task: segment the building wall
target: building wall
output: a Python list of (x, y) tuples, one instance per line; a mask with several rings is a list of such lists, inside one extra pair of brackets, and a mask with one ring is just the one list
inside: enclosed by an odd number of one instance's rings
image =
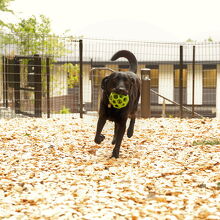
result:
[[(167, 98), (171, 100), (175, 99), (174, 98), (174, 92), (173, 94), (174, 88), (174, 66), (172, 65), (159, 65), (159, 94), (166, 97)], [(161, 98), (159, 98), (159, 104), (161, 104), (163, 103), (163, 99)], [(167, 101), (166, 103), (168, 103)]]
[(90, 64), (87, 64), (83, 65), (83, 101), (86, 102), (91, 102), (91, 96), (92, 98), (91, 94), (92, 92), (91, 85), (91, 79), (90, 74), (91, 66)]
[[(195, 87), (194, 104), (197, 105), (202, 105), (203, 89), (203, 78), (202, 69), (202, 65), (195, 65)], [(187, 104), (191, 105), (192, 103), (192, 87), (193, 75), (192, 64), (188, 64), (190, 65), (187, 65)]]

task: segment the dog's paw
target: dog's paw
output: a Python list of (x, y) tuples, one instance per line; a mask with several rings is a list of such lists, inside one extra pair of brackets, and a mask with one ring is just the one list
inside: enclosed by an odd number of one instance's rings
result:
[(134, 130), (132, 129), (128, 129), (127, 132), (127, 137), (129, 138), (133, 136), (133, 134)]
[(95, 143), (100, 144), (105, 138), (105, 136), (101, 134), (101, 135), (95, 137)]
[(119, 148), (114, 148), (112, 154), (111, 158), (119, 158)]
[(115, 153), (113, 152), (112, 156), (109, 158), (117, 158), (115, 159), (119, 158), (119, 153)]

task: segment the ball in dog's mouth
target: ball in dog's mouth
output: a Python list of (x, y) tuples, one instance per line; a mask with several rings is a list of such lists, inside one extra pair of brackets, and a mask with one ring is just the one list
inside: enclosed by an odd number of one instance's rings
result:
[(128, 95), (124, 95), (113, 92), (112, 91), (109, 97), (109, 103), (115, 108), (120, 109), (126, 107), (129, 102), (129, 97)]

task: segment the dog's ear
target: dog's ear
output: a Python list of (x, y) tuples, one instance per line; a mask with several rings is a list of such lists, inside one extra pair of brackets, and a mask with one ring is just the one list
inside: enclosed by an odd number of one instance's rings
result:
[(108, 80), (109, 80), (109, 76), (107, 76), (104, 78), (103, 79), (101, 83), (101, 87), (104, 91), (106, 89)]

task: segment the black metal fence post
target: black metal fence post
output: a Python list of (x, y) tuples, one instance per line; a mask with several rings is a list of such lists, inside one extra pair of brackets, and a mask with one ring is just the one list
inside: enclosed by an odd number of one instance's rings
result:
[(41, 57), (40, 59), (39, 55), (34, 55), (34, 82), (35, 86), (34, 97), (35, 101), (34, 105), (35, 111), (35, 117), (42, 117), (42, 87), (41, 70)]
[(141, 117), (146, 118), (152, 117), (151, 116), (151, 110), (150, 93), (150, 69), (148, 69), (144, 68), (146, 69), (141, 69), (141, 83), (142, 81), (141, 88)]
[(80, 76), (80, 118), (83, 118), (83, 40), (79, 40), (79, 53), (80, 69), (80, 74), (79, 72)]
[(180, 49), (180, 62), (179, 77), (179, 96), (180, 112), (180, 118), (184, 117), (183, 116), (183, 47), (181, 44)]
[(195, 46), (193, 46), (193, 56), (192, 71), (192, 117), (194, 117), (195, 113), (193, 112), (195, 112), (194, 108), (195, 102)]
[(48, 56), (46, 59), (46, 64), (47, 80), (47, 118), (50, 118), (50, 59)]
[(20, 94), (20, 62), (15, 56), (14, 61), (14, 83), (13, 81), (14, 85), (14, 90), (15, 106), (15, 113), (18, 114), (19, 114), (21, 110), (20, 107), (21, 107), (20, 104), (21, 99)]
[(12, 65), (9, 63), (11, 63), (9, 59), (7, 58), (4, 59), (5, 63), (4, 65), (5, 67), (4, 71), (5, 79), (5, 107), (7, 108), (9, 107), (8, 102), (9, 97), (8, 92), (9, 87), (8, 84), (9, 75), (11, 74), (9, 70), (9, 66)]
[(3, 82), (2, 86), (3, 84), (2, 90), (3, 88), (3, 106), (7, 108), (8, 108), (8, 95), (7, 80), (8, 82), (7, 77), (7, 59), (4, 55), (2, 58), (2, 76)]

